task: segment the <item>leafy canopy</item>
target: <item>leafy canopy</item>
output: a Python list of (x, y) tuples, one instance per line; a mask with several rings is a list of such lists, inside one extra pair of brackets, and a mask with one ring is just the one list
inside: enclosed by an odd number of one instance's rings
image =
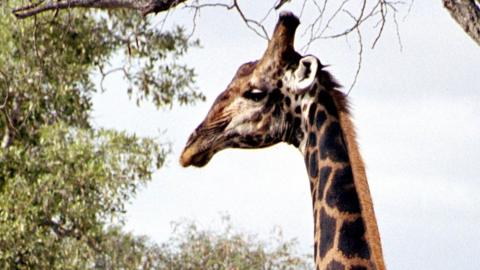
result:
[(166, 31), (158, 29), (148, 20), (126, 10), (104, 11), (77, 9), (43, 13), (25, 20), (16, 20), (10, 10), (26, 2), (18, 0), (8, 0), (0, 2), (0, 250), (0, 269), (303, 269), (305, 264), (300, 258), (290, 254), (292, 250), (290, 241), (270, 248), (241, 234), (200, 231), (190, 224), (166, 244), (158, 245), (143, 237), (138, 237), (122, 231), (122, 222), (126, 203), (133, 197), (140, 186), (151, 180), (154, 171), (162, 167), (169, 149), (155, 138), (143, 138), (124, 132), (93, 127), (91, 123), (92, 104), (91, 97), (95, 91), (106, 91), (98, 80), (114, 72), (121, 72), (126, 83), (125, 90), (140, 105), (142, 101), (152, 102), (158, 107), (170, 107), (174, 104), (192, 104), (205, 98), (194, 86), (195, 73), (192, 69), (181, 63), (181, 58), (199, 42), (189, 40), (180, 26)]
[[(99, 90), (95, 78), (107, 76), (113, 68), (121, 71), (126, 81), (125, 94), (129, 93), (139, 102), (145, 100), (153, 103), (158, 107), (170, 106), (174, 103), (190, 104), (205, 98), (194, 87), (195, 74), (192, 69), (180, 63), (181, 58), (195, 42), (189, 41), (180, 27), (165, 31), (158, 30), (147, 20), (126, 11), (102, 12), (81, 9), (42, 14), (26, 20), (17, 20), (11, 13), (11, 7), (20, 5), (22, 1), (7, 0), (0, 3), (0, 134), (1, 141), (0, 170), (0, 269), (88, 269), (96, 265), (99, 254), (106, 254), (114, 248), (109, 246), (118, 235), (110, 232), (109, 225), (121, 223), (126, 204), (135, 194), (139, 186), (150, 180), (154, 171), (162, 166), (169, 149), (156, 139), (139, 137), (118, 131), (94, 128), (91, 124), (92, 93)], [(128, 256), (117, 259), (128, 262)]]

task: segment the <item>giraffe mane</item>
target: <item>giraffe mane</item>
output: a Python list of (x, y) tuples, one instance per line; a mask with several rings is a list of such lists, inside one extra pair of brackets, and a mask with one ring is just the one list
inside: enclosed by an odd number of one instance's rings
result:
[(361, 208), (363, 213), (366, 230), (366, 235), (367, 239), (371, 245), (371, 250), (374, 260), (377, 264), (378, 270), (384, 270), (385, 266), (383, 260), (383, 256), (380, 237), (374, 212), (372, 199), (369, 188), (366, 175), (365, 166), (359, 151), (359, 147), (356, 140), (356, 134), (350, 113), (350, 106), (345, 94), (337, 90), (332, 90), (331, 94), (333, 98), (339, 114), (340, 125), (344, 132), (344, 140), (345, 140), (354, 178), (354, 183), (356, 187), (359, 198)]

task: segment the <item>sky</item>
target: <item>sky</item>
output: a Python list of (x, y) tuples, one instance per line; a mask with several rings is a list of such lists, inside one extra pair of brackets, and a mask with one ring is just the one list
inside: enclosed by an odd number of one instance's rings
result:
[[(364, 159), (388, 269), (480, 269), (480, 173), (479, 169), (480, 151), (480, 49), (450, 17), (439, 1), (415, 1), (409, 14), (398, 17), (401, 46), (394, 26), (390, 23), (375, 48), (370, 49), (375, 29), (365, 28), (363, 61), (360, 76), (355, 87), (349, 95), (361, 153)], [(303, 158), (297, 149), (284, 143), (262, 150), (225, 150), (218, 153), (205, 168), (182, 168), (177, 161), (189, 134), (203, 119), (216, 96), (225, 89), (237, 69), (242, 63), (260, 58), (266, 48), (266, 42), (247, 29), (236, 13), (217, 8), (203, 11), (196, 25), (195, 36), (201, 39), (202, 48), (192, 50), (183, 60), (196, 70), (198, 87), (207, 97), (207, 102), (185, 107), (176, 106), (171, 110), (157, 110), (150, 103), (137, 107), (126, 94), (127, 84), (114, 76), (104, 82), (108, 91), (94, 95), (94, 123), (98, 126), (123, 130), (143, 136), (156, 136), (172, 143), (172, 152), (165, 167), (156, 173), (153, 180), (140, 191), (128, 208), (125, 229), (139, 235), (146, 235), (158, 242), (166, 241), (172, 232), (171, 222), (186, 218), (196, 221), (204, 228), (217, 228), (222, 214), (229, 213), (236, 229), (266, 239), (274, 227), (279, 226), (287, 239), (297, 238), (301, 252), (313, 252), (313, 221), (309, 186)], [(329, 71), (348, 89), (353, 80), (358, 61), (356, 41), (353, 35), (350, 39), (322, 39), (312, 44), (307, 53), (317, 56), (323, 64), (330, 64)], [(168, 24), (191, 26), (192, 12), (178, 11), (169, 15)], [(268, 10), (267, 1), (253, 5), (243, 1), (246, 15), (259, 18)], [(305, 37), (300, 37), (308, 25), (301, 24), (297, 32), (296, 48), (305, 46)], [(265, 22), (266, 28), (271, 34), (278, 15), (274, 11)], [(302, 6), (291, 4), (283, 7), (299, 15)], [(306, 9), (300, 21), (312, 19), (313, 9)]]

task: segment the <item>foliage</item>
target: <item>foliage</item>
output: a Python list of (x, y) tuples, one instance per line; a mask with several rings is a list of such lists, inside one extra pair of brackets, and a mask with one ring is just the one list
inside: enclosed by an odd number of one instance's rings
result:
[(310, 269), (314, 268), (310, 264), (311, 259), (306, 256), (297, 255), (295, 251), (296, 245), (295, 240), (285, 241), (280, 230), (275, 230), (267, 241), (260, 241), (254, 236), (234, 231), (229, 217), (224, 217), (220, 231), (206, 230), (199, 229), (195, 223), (190, 221), (184, 221), (176, 224), (175, 234), (170, 238), (168, 242), (160, 247), (160, 251), (162, 263), (160, 269), (179, 269), (192, 270), (196, 269), (213, 270), (221, 270), (219, 269), (234, 270), (261, 269), (264, 270)]
[[(124, 89), (141, 100), (147, 100), (160, 107), (170, 106), (174, 103), (189, 104), (204, 98), (194, 89), (194, 71), (178, 62), (194, 43), (188, 41), (181, 28), (174, 28), (168, 31), (160, 31), (138, 15), (123, 11), (105, 12), (78, 9), (55, 13), (46, 13), (21, 21), (14, 18), (9, 9), (26, 2), (9, 0), (0, 2), (0, 269), (88, 269), (96, 267), (98, 254), (106, 254), (114, 251), (112, 237), (125, 237), (111, 232), (109, 225), (120, 226), (125, 205), (136, 193), (138, 187), (151, 179), (152, 173), (163, 165), (169, 147), (153, 139), (142, 138), (122, 132), (92, 128), (90, 115), (92, 110), (91, 94), (99, 90), (97, 78), (108, 75), (113, 63), (119, 64), (130, 89)], [(125, 269), (137, 269), (129, 266), (129, 257), (137, 253), (130, 251), (115, 260), (125, 262)]]
[(26, 3), (19, 0), (8, 0), (0, 2), (0, 269), (304, 269), (306, 265), (302, 258), (292, 254), (293, 242), (281, 242), (271, 247), (250, 237), (227, 230), (219, 233), (198, 230), (193, 223), (182, 226), (168, 243), (158, 245), (145, 238), (123, 232), (122, 225), (125, 204), (135, 195), (138, 188), (150, 180), (155, 169), (161, 168), (168, 153), (168, 147), (151, 138), (142, 138), (119, 131), (95, 128), (91, 125), (92, 93), (103, 89), (102, 83), (93, 79), (106, 77), (113, 72), (122, 72), (127, 83), (125, 92), (136, 98), (137, 104), (147, 100), (159, 107), (168, 107), (174, 104), (190, 104), (205, 98), (194, 89), (194, 71), (180, 62), (181, 57), (198, 42), (190, 42), (182, 29), (177, 27), (167, 31), (160, 30), (137, 14), (123, 10), (101, 12), (91, 9), (79, 9), (40, 14), (19, 22), (10, 12), (12, 7)]
[(2, 269), (20, 268), (61, 269), (82, 269), (95, 259), (95, 253), (104, 251), (104, 228), (107, 223), (115, 221), (124, 210), (125, 202), (135, 193), (138, 184), (150, 178), (154, 168), (161, 166), (166, 154), (152, 139), (139, 139), (124, 133), (107, 130), (98, 131), (69, 128), (64, 125), (54, 125), (40, 129), (38, 144), (28, 148), (14, 145), (4, 151), (0, 165), (0, 233), (0, 245), (3, 249), (0, 253), (0, 264)]
[[(99, 13), (94, 10), (68, 10), (54, 15), (46, 13), (27, 20), (18, 21), (10, 12), (10, 6), (17, 6), (21, 1), (9, 1), (0, 2), (0, 102), (3, 113), (0, 123), (1, 130), (7, 128), (7, 123), (21, 141), (28, 138), (32, 139), (41, 125), (62, 121), (69, 125), (81, 127), (89, 127), (89, 113), (91, 109), (91, 94), (96, 90), (92, 75), (94, 71), (106, 76), (114, 70), (120, 70), (130, 86), (128, 91), (137, 97), (137, 101), (149, 100), (158, 106), (170, 106), (176, 101), (182, 104), (188, 104), (204, 98), (193, 86), (195, 76), (193, 70), (179, 63), (179, 59), (187, 52), (188, 48), (196, 43), (189, 42), (181, 27), (168, 31), (160, 31), (139, 16), (122, 10), (106, 13)], [(119, 64), (113, 68), (111, 63)]]
[[(282, 270), (293, 270), (312, 269), (311, 258), (305, 256), (297, 255), (295, 251), (296, 245), (295, 241), (287, 241), (283, 239), (281, 232), (277, 230), (267, 241), (261, 241), (253, 236), (233, 230), (230, 220), (226, 217), (219, 231), (201, 229), (192, 221), (175, 222), (174, 231), (168, 241), (160, 245), (150, 242), (147, 238), (135, 236), (129, 233), (122, 233), (119, 227), (111, 227), (108, 231), (108, 247), (115, 247), (104, 254), (97, 254), (96, 263), (97, 267), (109, 269), (150, 269), (173, 270)], [(125, 257), (129, 260), (118, 259)]]

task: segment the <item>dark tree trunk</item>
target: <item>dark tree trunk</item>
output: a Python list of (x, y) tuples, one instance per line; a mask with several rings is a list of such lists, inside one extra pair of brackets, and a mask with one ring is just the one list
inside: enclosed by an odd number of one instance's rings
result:
[(476, 0), (442, 0), (444, 7), (448, 10), (452, 17), (463, 29), (479, 46), (480, 44), (480, 1)]

